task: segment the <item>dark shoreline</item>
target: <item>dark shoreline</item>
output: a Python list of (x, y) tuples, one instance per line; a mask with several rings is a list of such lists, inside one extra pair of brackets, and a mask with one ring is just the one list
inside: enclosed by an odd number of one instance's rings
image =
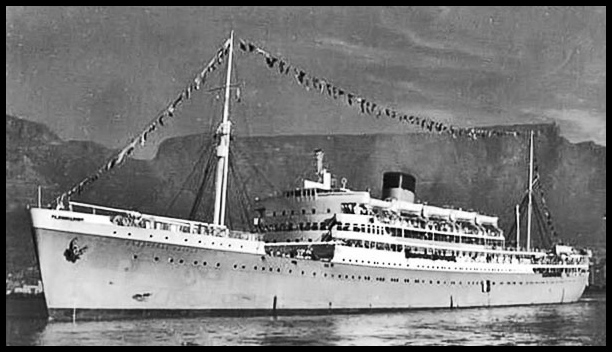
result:
[(584, 294), (597, 293), (606, 293), (606, 288), (604, 285), (603, 287), (597, 286), (587, 286), (584, 292)]
[(6, 295), (6, 317), (13, 317), (36, 318), (47, 318), (47, 309), (45, 299), (43, 294), (37, 295), (12, 294), (10, 295)]

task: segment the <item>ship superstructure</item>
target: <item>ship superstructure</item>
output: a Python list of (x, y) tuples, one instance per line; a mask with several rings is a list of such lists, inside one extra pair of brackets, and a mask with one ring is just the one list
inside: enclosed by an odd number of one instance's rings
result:
[(392, 172), (383, 175), (383, 199), (373, 199), (368, 191), (354, 191), (347, 188), (344, 179), (339, 185), (323, 167), (323, 151), (316, 151), (318, 180), (304, 180), (303, 187), (261, 202), (254, 222), (260, 232), (254, 233), (231, 230), (225, 224), (228, 161), (230, 145), (229, 96), (233, 46), (233, 34), (228, 42), (229, 59), (223, 120), (218, 130), (217, 169), (214, 218), (211, 223), (141, 213), (135, 211), (62, 200), (50, 208), (37, 207), (30, 210), (47, 306), (52, 318), (63, 319), (99, 318), (115, 316), (145, 316), (237, 313), (241, 314), (327, 311), (386, 310), (421, 308), (475, 307), (572, 302), (579, 299), (588, 281), (588, 254), (570, 247), (557, 246), (551, 251), (506, 247), (504, 233), (498, 226), (498, 218), (473, 212), (415, 203), (416, 178), (406, 173)]

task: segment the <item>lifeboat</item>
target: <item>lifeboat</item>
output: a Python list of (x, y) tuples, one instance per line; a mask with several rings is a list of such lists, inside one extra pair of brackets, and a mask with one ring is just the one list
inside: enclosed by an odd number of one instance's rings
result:
[(443, 219), (447, 220), (450, 219), (451, 209), (448, 209), (431, 206), (424, 206), (423, 209), (423, 216), (427, 218), (434, 218)]
[(477, 224), (482, 225), (487, 225), (492, 226), (497, 228), (498, 226), (498, 217), (487, 216), (478, 214), (475, 219)]
[(477, 214), (473, 212), (468, 212), (460, 210), (452, 210), (450, 213), (450, 219), (454, 221), (473, 222), (471, 223), (475, 222), (475, 221)]
[(401, 212), (407, 213), (415, 215), (419, 215), (422, 213), (424, 206), (423, 204), (418, 204), (409, 202), (401, 201), (396, 201), (398, 202), (394, 202), (397, 210)]

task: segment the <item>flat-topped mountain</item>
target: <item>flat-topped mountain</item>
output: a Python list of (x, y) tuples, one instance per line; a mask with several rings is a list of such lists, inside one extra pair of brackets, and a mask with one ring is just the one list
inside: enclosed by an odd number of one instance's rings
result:
[[(373, 134), (369, 135), (312, 135), (257, 137), (235, 137), (232, 146), (235, 176), (230, 178), (229, 217), (232, 227), (248, 228), (245, 217), (238, 203), (255, 203), (255, 197), (263, 198), (280, 191), (298, 186), (303, 177), (311, 177), (314, 171), (313, 150), (319, 148), (325, 151), (325, 165), (339, 180), (344, 177), (348, 180), (347, 187), (358, 190), (371, 189), (373, 196), (380, 197), (383, 171), (405, 171), (417, 177), (417, 200), (433, 205), (471, 209), (487, 214), (499, 216), (501, 227), (508, 231), (514, 219), (514, 206), (524, 196), (528, 169), (528, 138), (526, 134), (473, 140), (430, 134)], [(24, 205), (36, 203), (37, 185), (43, 186), (43, 202), (48, 203), (55, 197), (94, 171), (118, 151), (90, 142), (63, 141), (43, 125), (7, 115), (6, 144), (6, 220), (7, 270), (22, 268), (35, 263), (27, 213)], [(605, 247), (605, 232), (606, 148), (589, 142), (573, 144), (562, 138), (556, 125), (507, 126), (514, 130), (537, 129), (536, 156), (540, 178), (555, 227), (564, 241), (590, 247)], [(167, 139), (160, 144), (157, 155), (151, 160), (129, 160), (119, 168), (109, 172), (74, 199), (95, 204), (132, 209), (157, 214), (187, 217), (195, 198), (212, 145), (209, 135), (190, 135)], [(206, 212), (213, 200), (210, 187), (206, 187), (199, 216), (209, 222)], [(536, 234), (533, 245), (538, 245), (540, 240)]]

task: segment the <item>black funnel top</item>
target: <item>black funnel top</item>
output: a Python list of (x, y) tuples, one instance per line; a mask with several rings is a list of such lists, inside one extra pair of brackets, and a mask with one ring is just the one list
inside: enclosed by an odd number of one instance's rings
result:
[(385, 172), (383, 175), (383, 190), (395, 188), (399, 188), (410, 191), (414, 193), (416, 185), (416, 178), (410, 174), (399, 172)]

